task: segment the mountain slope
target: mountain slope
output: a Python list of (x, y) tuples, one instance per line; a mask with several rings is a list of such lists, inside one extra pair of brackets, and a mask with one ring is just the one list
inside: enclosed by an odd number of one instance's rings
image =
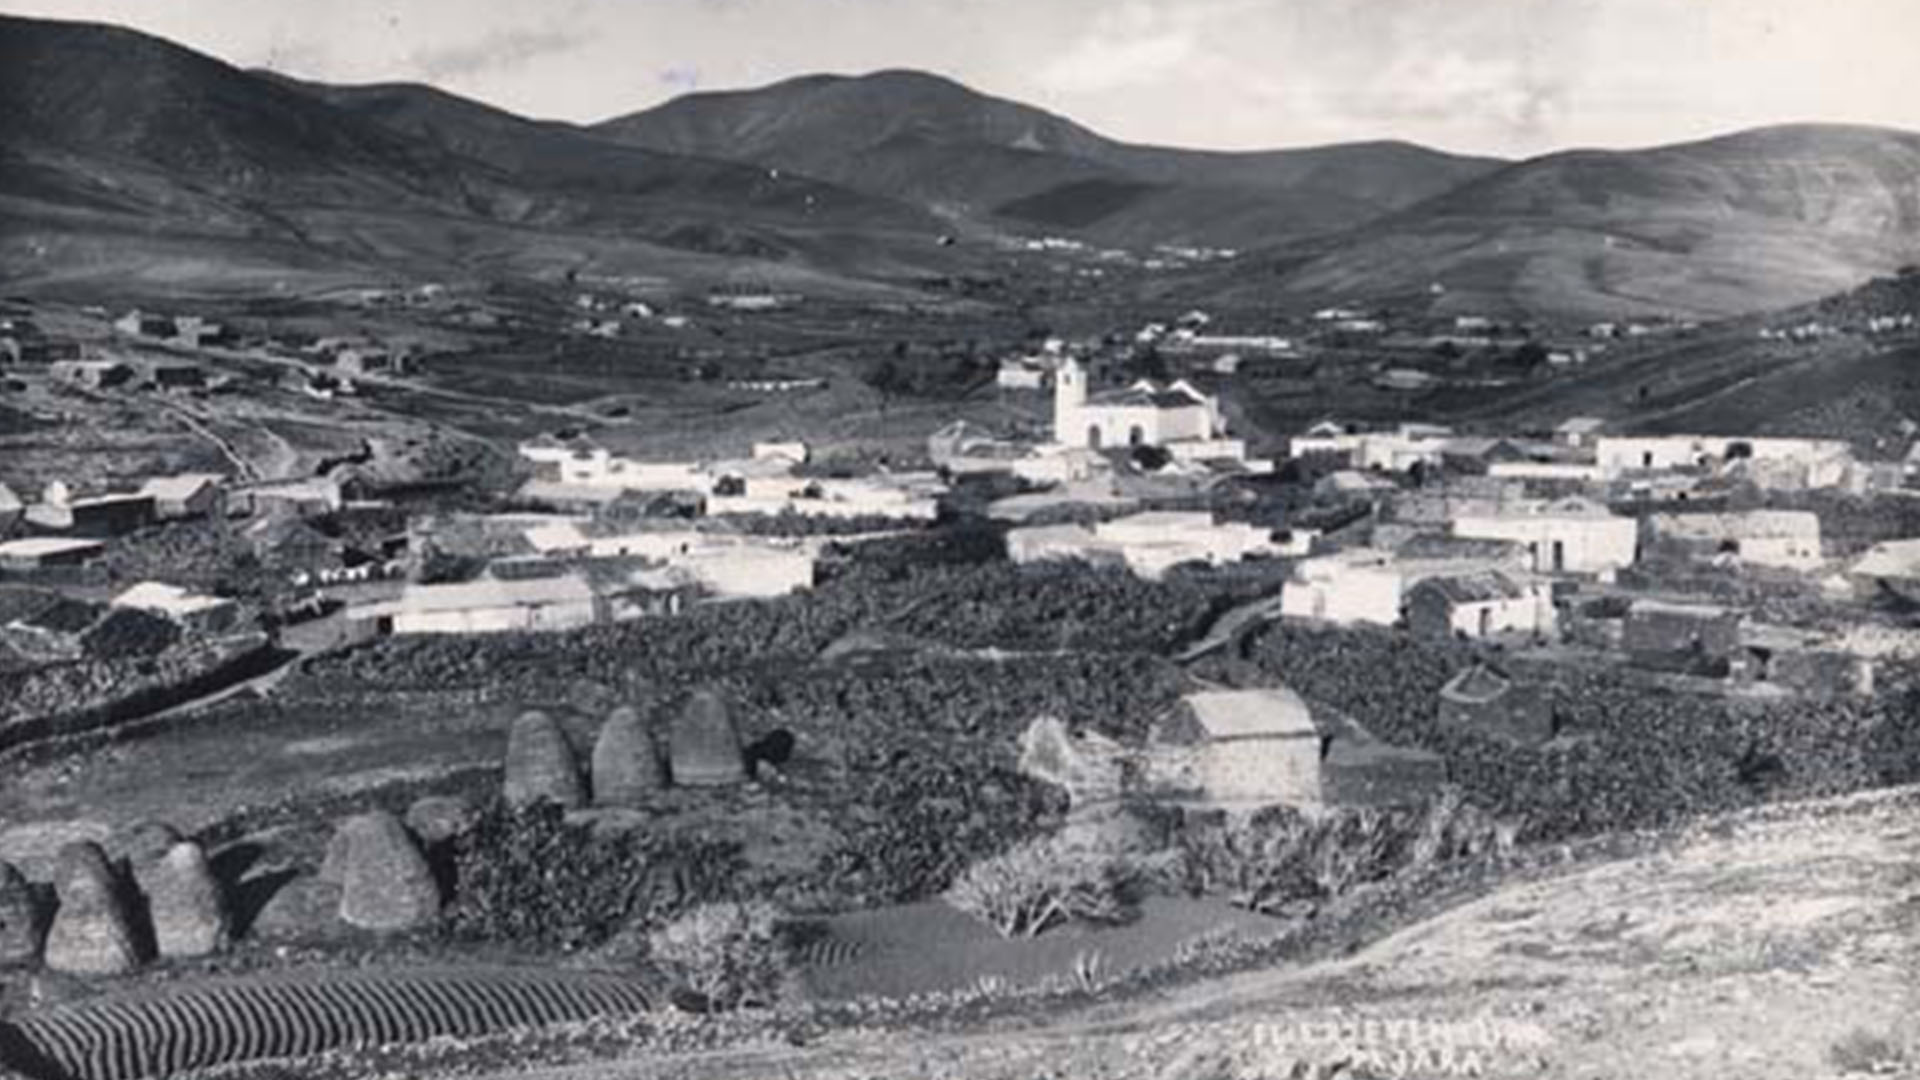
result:
[[(1318, 250), (1276, 250), (1212, 282), (1223, 295), (1389, 300), (1450, 310), (1597, 316), (1652, 313), (1716, 316), (1787, 306), (1838, 291), (1920, 256), (1920, 134), (1864, 127), (1799, 125), (1749, 130), (1709, 140), (1638, 151), (1570, 151), (1517, 163), (1369, 225)], [(1433, 281), (1446, 287), (1437, 301), (1428, 298)]]
[(1101, 239), (1125, 242), (1188, 242), (1243, 245), (1354, 225), (1439, 193), (1497, 166), (1497, 162), (1448, 155), (1405, 144), (1382, 143), (1255, 153), (1191, 151), (1123, 144), (1039, 109), (984, 95), (941, 77), (912, 71), (885, 71), (858, 77), (808, 76), (753, 90), (689, 94), (652, 109), (607, 121), (594, 129), (623, 142), (665, 151), (756, 162), (959, 213), (1086, 232)]
[(649, 150), (616, 142), (569, 124), (534, 121), (421, 84), (330, 85), (300, 81), (262, 72), (264, 76), (405, 137), (501, 170), (523, 185), (600, 204), (602, 214), (607, 200), (643, 200), (682, 205), (704, 205), (736, 215), (746, 211), (773, 219), (788, 219), (816, 226), (937, 229), (937, 224), (912, 207), (797, 176), (771, 176), (765, 168)]
[(765, 169), (636, 150), (560, 125), (539, 124), (426, 88), (329, 89), (250, 73), (156, 38), (114, 26), (0, 17), (0, 253), (0, 273), (16, 282), (133, 281), (149, 284), (220, 281), (242, 289), (314, 275), (355, 278), (457, 273), (547, 273), (570, 267), (725, 279), (747, 259), (802, 278), (887, 277), (944, 269), (954, 258), (933, 244), (942, 224), (914, 208), (796, 177), (768, 177)]

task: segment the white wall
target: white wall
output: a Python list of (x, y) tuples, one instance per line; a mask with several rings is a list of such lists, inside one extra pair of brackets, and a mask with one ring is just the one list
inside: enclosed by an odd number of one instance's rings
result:
[[(1603, 518), (1534, 516), (1461, 517), (1453, 522), (1453, 534), (1461, 538), (1516, 541), (1529, 546), (1530, 569), (1539, 572), (1597, 573), (1631, 566), (1635, 560), (1638, 542), (1638, 525), (1633, 519), (1622, 517)], [(1555, 545), (1560, 547), (1560, 558), (1556, 564)]]

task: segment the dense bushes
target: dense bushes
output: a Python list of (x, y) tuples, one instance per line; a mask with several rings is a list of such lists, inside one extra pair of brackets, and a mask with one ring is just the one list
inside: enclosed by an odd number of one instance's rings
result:
[(322, 688), (451, 690), (497, 686), (568, 685), (587, 679), (616, 684), (633, 675), (667, 684), (764, 668), (781, 660), (806, 661), (852, 630), (877, 627), (953, 648), (1017, 651), (1164, 652), (1197, 633), (1226, 599), (1223, 584), (1210, 577), (1184, 574), (1164, 582), (1146, 582), (1119, 570), (958, 562), (944, 565), (911, 565), (900, 573), (855, 573), (804, 596), (693, 607), (679, 615), (560, 633), (394, 638), (314, 663), (312, 679)]
[(451, 858), (455, 889), (446, 924), (450, 935), (461, 940), (508, 942), (569, 950), (597, 945), (629, 925), (655, 926), (696, 905), (725, 897), (739, 869), (738, 850), (726, 844), (628, 833), (597, 837), (588, 825), (567, 823), (564, 811), (549, 802), (518, 810), (497, 802), (482, 814), (475, 828), (455, 840)]
[(924, 899), (942, 892), (968, 864), (1045, 830), (1065, 812), (1065, 793), (1039, 785), (1005, 766), (972, 764), (946, 756), (900, 752), (884, 758), (876, 756), (858, 760), (849, 772), (848, 802), (856, 809), (845, 829), (846, 841), (817, 869), (823, 884), (852, 906), (868, 906)]
[[(1474, 805), (1498, 816), (1522, 821), (1528, 839), (1553, 839), (1667, 824), (1694, 814), (1734, 809), (1771, 798), (1820, 796), (1920, 778), (1920, 687), (1910, 671), (1883, 666), (1881, 693), (1872, 698), (1800, 699), (1769, 705), (1665, 689), (1622, 669), (1535, 665), (1521, 674), (1549, 681), (1562, 740), (1531, 749), (1437, 725), (1438, 691), (1452, 675), (1476, 660), (1476, 649), (1463, 643), (1423, 640), (1385, 630), (1306, 628), (1275, 624), (1256, 638), (1251, 658), (1311, 700), (1349, 715), (1386, 741), (1432, 749), (1445, 757), (1450, 778)], [(1760, 759), (1776, 759), (1784, 768), (1776, 772), (1748, 767)]]

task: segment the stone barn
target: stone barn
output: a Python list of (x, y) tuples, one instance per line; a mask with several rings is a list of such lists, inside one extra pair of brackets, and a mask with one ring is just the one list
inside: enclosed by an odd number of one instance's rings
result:
[(1216, 805), (1247, 809), (1274, 804), (1317, 805), (1322, 801), (1320, 774), (1322, 738), (1306, 703), (1295, 692), (1284, 688), (1206, 690), (1186, 695), (1162, 729), (1164, 742), (1183, 749), (1173, 785)]
[(1525, 745), (1537, 745), (1554, 738), (1555, 726), (1550, 699), (1544, 686), (1519, 680), (1493, 665), (1477, 664), (1455, 675), (1439, 692), (1438, 718), (1441, 726), (1492, 736)]
[(1384, 806), (1414, 803), (1434, 792), (1446, 778), (1445, 761), (1429, 751), (1383, 744), (1355, 722), (1328, 710), (1310, 706), (1292, 689), (1210, 689), (1188, 694), (1160, 730), (1161, 743), (1147, 764), (1148, 788), (1236, 811), (1282, 804), (1308, 809), (1339, 805)]

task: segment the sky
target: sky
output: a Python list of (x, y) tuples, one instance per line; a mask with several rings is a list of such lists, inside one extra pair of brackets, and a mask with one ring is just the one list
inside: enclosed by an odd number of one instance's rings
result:
[(1637, 147), (1684, 140), (1765, 124), (1809, 121), (1867, 123), (1920, 130), (1920, 0), (489, 0), (0, 0), (0, 12), (116, 23), (156, 34), (236, 64), (332, 82), (422, 81), (529, 116), (589, 122), (642, 109), (689, 91), (749, 88), (800, 74), (915, 68), (945, 74), (981, 91), (1047, 108), (1114, 138), (1161, 145), (1229, 149), (1275, 148), (1372, 139), (1403, 139), (1458, 152), (1520, 157), (1570, 147)]

